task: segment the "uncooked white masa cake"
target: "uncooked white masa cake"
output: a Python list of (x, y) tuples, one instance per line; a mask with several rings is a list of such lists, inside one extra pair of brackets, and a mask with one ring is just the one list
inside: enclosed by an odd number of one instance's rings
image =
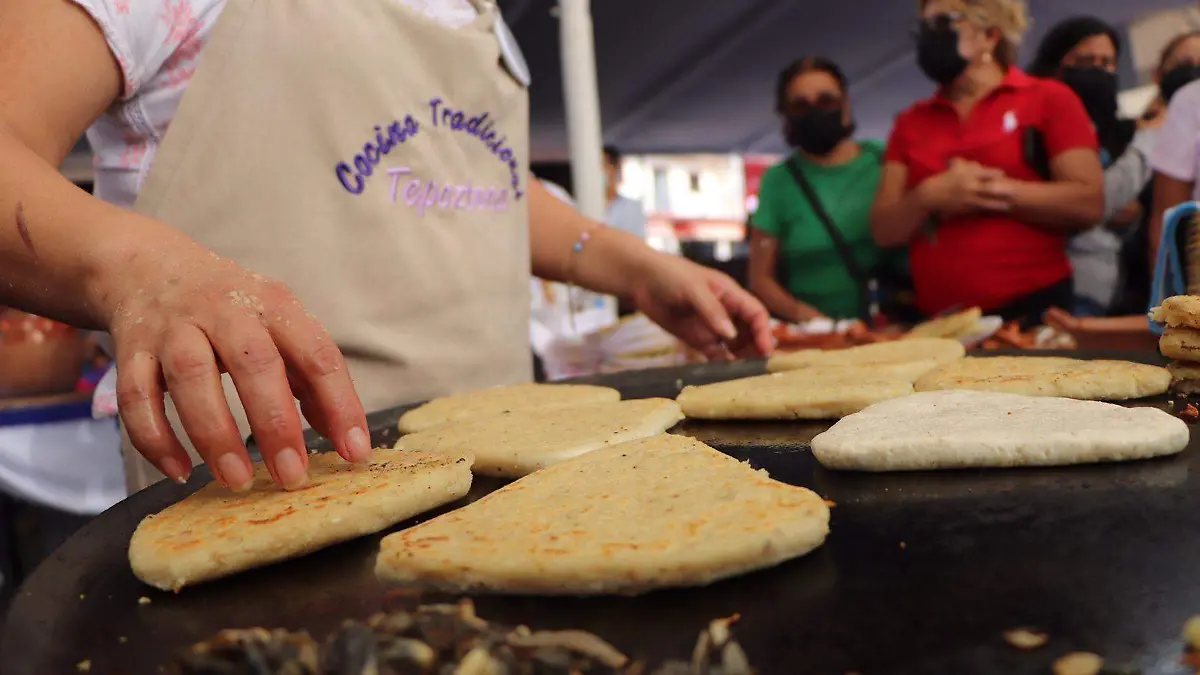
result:
[(825, 468), (842, 470), (885, 471), (1043, 466), (1138, 460), (1178, 453), (1187, 446), (1190, 434), (1185, 422), (1161, 410), (1145, 407), (1129, 408), (1114, 404), (1073, 399), (971, 391), (937, 391), (881, 403), (843, 419), (811, 442), (814, 455)]

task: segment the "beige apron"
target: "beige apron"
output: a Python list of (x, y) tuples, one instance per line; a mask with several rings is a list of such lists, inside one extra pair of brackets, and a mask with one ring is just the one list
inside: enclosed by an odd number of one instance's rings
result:
[[(493, 4), (473, 0), (480, 11), (475, 23), (458, 29), (439, 24), (395, 0), (288, 0), (228, 0), (135, 207), (185, 232), (206, 247), (257, 272), (283, 280), (340, 345), (365, 408), (374, 410), (470, 389), (528, 381), (532, 375), (529, 340), (528, 127), (528, 93), (504, 65), (495, 31), (498, 13)], [(126, 435), (124, 450), (131, 493), (163, 478), (161, 474), (132, 449)], [(250, 431), (228, 376), (225, 390), (243, 435)], [(168, 400), (168, 413), (195, 462), (199, 462)]]

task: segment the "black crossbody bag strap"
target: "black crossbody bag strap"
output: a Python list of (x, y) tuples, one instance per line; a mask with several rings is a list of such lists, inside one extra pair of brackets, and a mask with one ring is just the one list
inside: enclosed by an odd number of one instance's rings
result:
[(870, 323), (872, 318), (869, 297), (871, 278), (855, 259), (846, 240), (824, 207), (815, 190), (793, 158), (787, 162), (787, 168), (830, 237), (846, 269), (859, 288), (859, 306), (860, 318), (864, 321)]

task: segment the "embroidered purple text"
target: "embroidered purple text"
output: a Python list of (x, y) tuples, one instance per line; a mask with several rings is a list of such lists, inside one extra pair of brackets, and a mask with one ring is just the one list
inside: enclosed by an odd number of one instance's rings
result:
[(398, 120), (389, 125), (386, 130), (379, 126), (375, 126), (376, 136), (374, 142), (365, 142), (362, 152), (353, 158), (352, 163), (342, 162), (335, 167), (335, 173), (344, 188), (352, 194), (358, 195), (363, 192), (367, 179), (371, 177), (382, 158), (397, 146), (405, 142), (409, 138), (418, 133), (419, 125), (410, 114), (402, 121)]
[(469, 117), (465, 112), (453, 109), (445, 105), (442, 99), (435, 98), (430, 101), (432, 123), (434, 127), (441, 127), (454, 131), (461, 131), (477, 138), (502, 162), (508, 166), (511, 178), (511, 186), (515, 199), (519, 200), (524, 195), (521, 186), (521, 178), (522, 170), (513, 150), (507, 144), (507, 136), (498, 135), (488, 112)]
[[(425, 181), (415, 178), (407, 180), (403, 193), (403, 202), (414, 209), (423, 217), (429, 209), (503, 212), (509, 209), (509, 190), (505, 188), (491, 188), (475, 187), (468, 184), (454, 185), (446, 182), (439, 186), (435, 181)], [(405, 177), (413, 175), (410, 167), (400, 167), (386, 170), (392, 178), (390, 197), (392, 203), (396, 203), (401, 196), (400, 187)]]

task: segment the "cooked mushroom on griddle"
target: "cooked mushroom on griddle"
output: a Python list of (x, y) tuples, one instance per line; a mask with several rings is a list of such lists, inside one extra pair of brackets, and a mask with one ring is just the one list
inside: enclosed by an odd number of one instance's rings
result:
[(227, 630), (217, 634), (212, 640), (195, 645), (180, 658), (177, 671), (181, 675), (321, 675), (318, 644), (306, 632), (293, 633), (283, 630), (270, 631), (262, 628), (243, 630)]
[(720, 675), (754, 675), (746, 655), (738, 643), (732, 637), (731, 627), (740, 617), (735, 615), (729, 618), (715, 620), (710, 623), (707, 629), (701, 632), (693, 652), (691, 672), (696, 675), (707, 675), (711, 673), (720, 673)]
[(260, 629), (223, 631), (210, 641), (196, 645), (181, 656), (176, 672), (185, 675), (644, 675), (753, 675), (745, 655), (733, 638), (729, 627), (737, 617), (712, 622), (701, 634), (691, 663), (669, 662), (651, 672), (597, 636), (583, 631), (532, 631), (522, 625), (516, 629), (490, 624), (477, 616), (469, 599), (456, 604), (427, 605), (404, 611), (377, 614), (363, 623), (349, 621), (320, 646), (305, 633)]

